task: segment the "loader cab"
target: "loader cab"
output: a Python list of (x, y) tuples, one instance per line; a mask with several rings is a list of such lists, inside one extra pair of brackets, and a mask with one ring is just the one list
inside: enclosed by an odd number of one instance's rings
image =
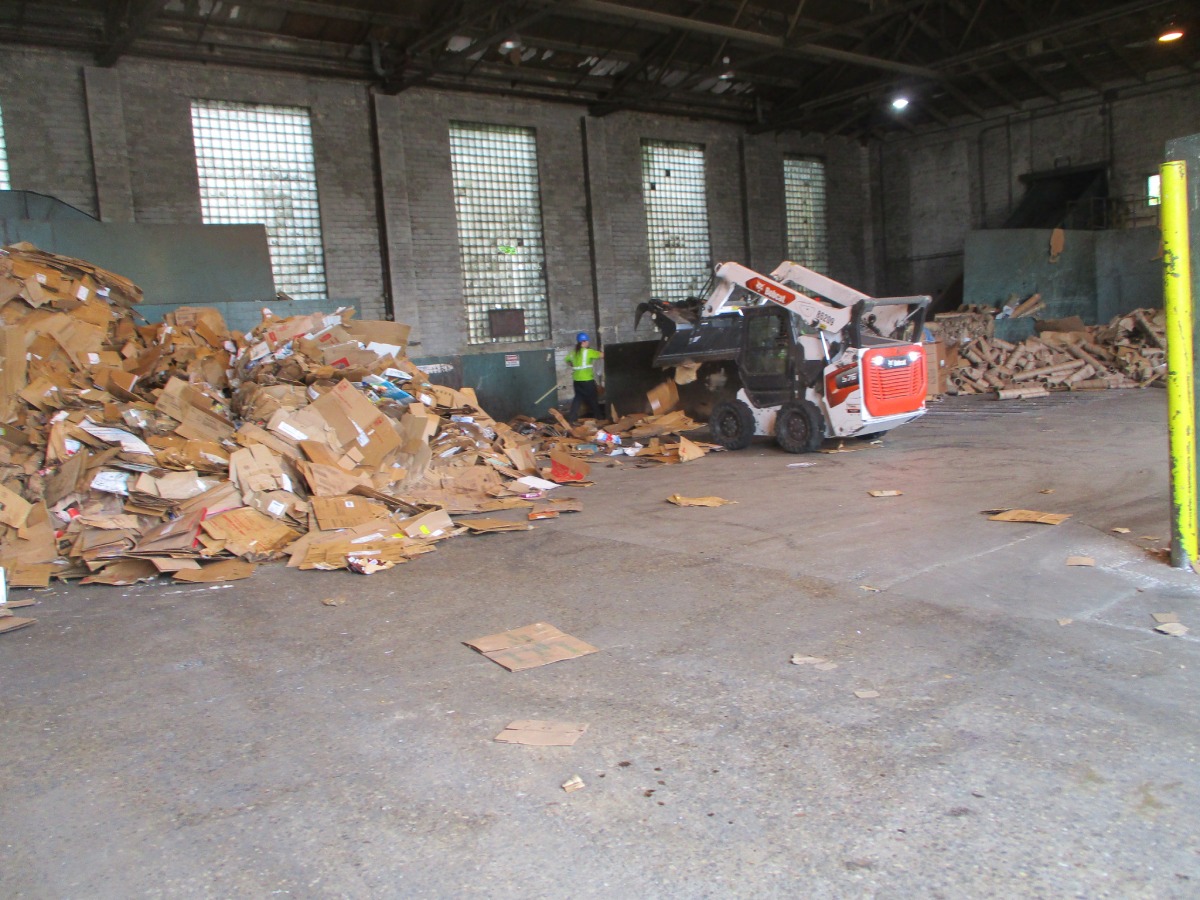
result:
[(738, 360), (741, 382), (756, 407), (776, 406), (802, 395), (815, 361), (818, 379), (825, 363), (821, 360), (806, 360), (800, 340), (803, 326), (799, 319), (781, 307), (772, 304), (743, 310), (742, 343)]

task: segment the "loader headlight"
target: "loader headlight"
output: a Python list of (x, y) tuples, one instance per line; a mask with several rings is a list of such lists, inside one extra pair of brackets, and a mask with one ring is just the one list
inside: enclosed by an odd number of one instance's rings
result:
[(909, 352), (907, 356), (910, 361), (914, 362), (918, 361), (921, 357), (921, 351), (914, 350)]
[(871, 365), (878, 367), (882, 367), (885, 363), (884, 357), (877, 355), (871, 357)]

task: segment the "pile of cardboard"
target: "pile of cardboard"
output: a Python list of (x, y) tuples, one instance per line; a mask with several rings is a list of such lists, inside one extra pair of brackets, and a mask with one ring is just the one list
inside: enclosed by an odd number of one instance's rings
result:
[(995, 393), (998, 399), (1017, 399), (1046, 395), (1050, 392), (1145, 387), (1158, 381), (1166, 374), (1166, 344), (1163, 310), (1142, 309), (1115, 318), (1106, 326), (1085, 326), (1079, 319), (1058, 321), (1053, 329), (1043, 327), (1039, 335), (1015, 344), (992, 337), (977, 336), (957, 346), (957, 359), (951, 360), (948, 392), (962, 394)]
[[(1, 380), (5, 388), (0, 409), (0, 561), (12, 586), (45, 586), (51, 577), (125, 585), (167, 573), (182, 581), (222, 581), (247, 577), (259, 561), (287, 556), (291, 567), (375, 572), (430, 551), (436, 541), (461, 533), (529, 529), (528, 521), (580, 509), (577, 501), (548, 499), (558, 484), (586, 481), (590, 454), (635, 451), (666, 462), (696, 458), (706, 448), (666, 436), (696, 425), (681, 414), (629, 418), (606, 432), (596, 425), (497, 423), (483, 411), (473, 391), (436, 385), (407, 356), (408, 327), (397, 323), (356, 321), (352, 310), (280, 318), (265, 310), (262, 324), (246, 335), (229, 329), (214, 308), (179, 308), (160, 324), (139, 323), (133, 308), (141, 293), (125, 279), (84, 263), (16, 245), (0, 255)], [(450, 515), (476, 516), (517, 509), (521, 519), (486, 517), (455, 522)]]

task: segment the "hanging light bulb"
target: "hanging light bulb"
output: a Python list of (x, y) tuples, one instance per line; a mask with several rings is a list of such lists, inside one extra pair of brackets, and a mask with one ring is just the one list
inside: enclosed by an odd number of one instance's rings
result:
[(897, 111), (901, 111), (908, 107), (910, 103), (909, 98), (903, 95), (898, 95), (892, 99), (891, 104), (892, 108)]

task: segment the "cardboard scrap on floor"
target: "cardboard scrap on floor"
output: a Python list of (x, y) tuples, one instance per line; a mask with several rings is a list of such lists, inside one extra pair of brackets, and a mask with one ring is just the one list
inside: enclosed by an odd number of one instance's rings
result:
[(545, 623), (537, 623), (517, 629), (463, 642), (509, 671), (518, 671), (541, 666), (598, 652), (598, 648), (562, 632), (553, 626)]
[(1187, 626), (1177, 622), (1170, 622), (1157, 625), (1155, 631), (1172, 636), (1181, 636), (1185, 635), (1190, 631)]
[(678, 494), (673, 494), (667, 498), (667, 502), (683, 507), (719, 507), (725, 505), (736, 503), (737, 502), (714, 496), (692, 497), (688, 497)]
[(872, 690), (861, 689), (854, 691), (854, 695), (860, 699), (872, 699), (877, 698), (881, 695), (878, 691)]
[(462, 519), (460, 523), (473, 532), (478, 534), (519, 531), (528, 531), (533, 527), (526, 522), (486, 517)]
[(995, 521), (1022, 523), (1034, 523), (1052, 525), (1060, 525), (1074, 514), (1062, 514), (1042, 512), (1024, 509), (1006, 509), (1004, 510), (986, 510), (983, 514), (988, 514), (990, 520)]
[(38, 621), (32, 618), (24, 618), (11, 615), (0, 616), (0, 634), (12, 632), (31, 626)]
[(580, 776), (577, 775), (573, 776), (561, 785), (562, 789), (566, 792), (573, 792), (584, 788), (585, 784)]
[(871, 490), (867, 493), (872, 497), (879, 498), (902, 496), (902, 492), (898, 490)]
[(588, 728), (588, 723), (530, 720), (518, 720), (508, 724), (503, 731), (493, 739), (498, 742), (520, 744), (534, 746), (573, 746)]
[(1095, 562), (1094, 558), (1086, 556), (1069, 556), (1066, 561), (1066, 566), (1077, 567), (1095, 567)]
[(178, 581), (193, 583), (217, 583), (235, 581), (250, 577), (255, 572), (257, 564), (238, 559), (227, 559), (194, 568), (185, 568), (174, 572), (173, 577)]
[(838, 667), (838, 664), (830, 661), (823, 657), (800, 655), (802, 654), (794, 654), (790, 660), (793, 665), (812, 665), (814, 669), (821, 671), (829, 671)]

